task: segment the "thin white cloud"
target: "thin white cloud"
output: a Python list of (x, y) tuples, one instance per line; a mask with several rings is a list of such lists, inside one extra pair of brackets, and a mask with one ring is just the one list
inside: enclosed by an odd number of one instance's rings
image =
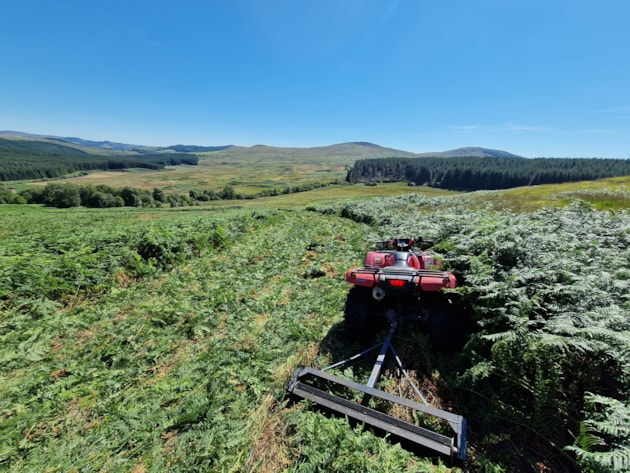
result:
[(480, 125), (455, 125), (453, 126), (447, 126), (447, 128), (453, 130), (463, 132), (468, 132), (478, 130), (482, 128)]
[(626, 115), (630, 114), (630, 105), (624, 105), (620, 106), (612, 107), (610, 108), (593, 110), (592, 113), (598, 114), (611, 115)]
[(583, 129), (585, 130), (581, 130), (577, 133), (581, 134), (594, 135), (605, 135), (616, 134), (617, 132), (616, 130), (608, 129)]
[(511, 123), (503, 126), (502, 129), (509, 131), (519, 132), (536, 133), (547, 133), (551, 132), (556, 131), (554, 128), (548, 127), (533, 126), (512, 124)]
[(599, 109), (593, 110), (589, 113), (602, 117), (605, 117), (611, 119), (621, 119), (626, 120), (630, 118), (630, 105), (622, 105), (620, 106), (612, 107), (604, 109)]
[(549, 127), (521, 125), (510, 123), (499, 125), (457, 125), (447, 126), (446, 129), (462, 132), (484, 131), (491, 132), (503, 132), (507, 131), (511, 132), (528, 133), (548, 133), (556, 131), (556, 129)]

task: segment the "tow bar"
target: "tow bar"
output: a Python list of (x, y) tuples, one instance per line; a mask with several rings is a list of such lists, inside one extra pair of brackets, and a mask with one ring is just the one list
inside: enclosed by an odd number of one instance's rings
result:
[[(466, 460), (466, 419), (462, 416), (432, 407), (428, 403), (418, 388), (410, 378), (392, 344), (392, 339), (399, 324), (395, 319), (391, 324), (389, 332), (384, 341), (348, 358), (333, 364), (321, 370), (303, 366), (298, 367), (294, 373), (287, 389), (289, 393), (299, 398), (307, 399), (332, 411), (380, 429), (412, 443), (432, 450), (451, 458), (455, 457), (462, 461)], [(405, 407), (423, 414), (445, 420), (455, 434), (450, 436), (427, 429), (384, 413), (368, 406), (370, 398), (375, 398)], [(391, 352), (401, 372), (422, 403), (394, 395), (375, 388), (381, 373), (388, 352)], [(334, 375), (327, 371), (349, 363), (380, 348), (379, 352), (366, 385)], [(326, 391), (316, 385), (325, 384), (363, 393), (361, 404)]]

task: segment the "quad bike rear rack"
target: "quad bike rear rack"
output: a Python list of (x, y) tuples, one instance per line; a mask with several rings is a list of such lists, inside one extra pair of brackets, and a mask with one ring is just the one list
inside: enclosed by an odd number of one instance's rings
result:
[[(299, 398), (306, 399), (335, 413), (343, 415), (386, 432), (411, 443), (434, 451), (446, 456), (464, 461), (466, 457), (466, 419), (462, 416), (432, 407), (428, 403), (418, 388), (409, 377), (391, 342), (399, 322), (394, 320), (391, 324), (389, 332), (384, 341), (346, 359), (333, 364), (321, 370), (303, 366), (298, 367), (294, 373), (287, 390), (290, 394)], [(367, 404), (371, 397), (404, 407), (446, 421), (455, 434), (450, 436), (421, 427), (371, 408)], [(391, 394), (375, 388), (383, 367), (388, 350), (392, 353), (401, 372), (422, 403)], [(332, 369), (349, 363), (379, 348), (380, 350), (366, 385), (326, 372)], [(363, 398), (360, 404), (324, 390), (314, 385), (322, 382), (363, 393)]]

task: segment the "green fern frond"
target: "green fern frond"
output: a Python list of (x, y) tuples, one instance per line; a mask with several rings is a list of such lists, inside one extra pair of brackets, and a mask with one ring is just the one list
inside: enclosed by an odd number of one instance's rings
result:
[(603, 452), (591, 452), (575, 447), (567, 448), (575, 453), (580, 463), (587, 465), (595, 465), (599, 467), (596, 471), (603, 471), (602, 468), (608, 469), (604, 471), (627, 472), (630, 468), (630, 447), (625, 447)]
[(601, 433), (615, 437), (630, 440), (630, 405), (626, 404), (619, 400), (591, 393), (587, 393), (585, 399), (587, 403), (599, 410), (603, 410), (605, 414), (599, 418), (587, 420), (588, 424)]

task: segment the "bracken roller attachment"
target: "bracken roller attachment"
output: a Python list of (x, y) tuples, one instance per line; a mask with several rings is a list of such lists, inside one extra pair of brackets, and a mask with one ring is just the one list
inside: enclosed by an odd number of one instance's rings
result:
[[(345, 329), (347, 336), (364, 340), (373, 334), (376, 327), (384, 321), (388, 322), (390, 327), (384, 341), (348, 358), (322, 369), (301, 366), (296, 369), (286, 391), (295, 397), (308, 400), (328, 410), (366, 424), (410, 443), (462, 461), (466, 460), (466, 421), (464, 417), (430, 406), (420, 390), (411, 380), (392, 344), (392, 340), (397, 329), (405, 321), (414, 320), (426, 325), (448, 313), (449, 300), (441, 290), (456, 287), (456, 277), (451, 273), (440, 270), (439, 258), (425, 250), (414, 251), (414, 245), (431, 245), (420, 238), (396, 238), (379, 244), (379, 250), (368, 252), (364, 267), (350, 270), (346, 274), (346, 280), (353, 285), (346, 304)], [(420, 402), (394, 395), (376, 388), (388, 353), (392, 355), (398, 367)], [(378, 354), (366, 385), (329, 372), (378, 350)], [(427, 416), (431, 420), (424, 424), (432, 427), (440, 421), (445, 425), (439, 432), (395, 417), (375, 409), (376, 405), (384, 403), (401, 406), (411, 412), (413, 418)]]

